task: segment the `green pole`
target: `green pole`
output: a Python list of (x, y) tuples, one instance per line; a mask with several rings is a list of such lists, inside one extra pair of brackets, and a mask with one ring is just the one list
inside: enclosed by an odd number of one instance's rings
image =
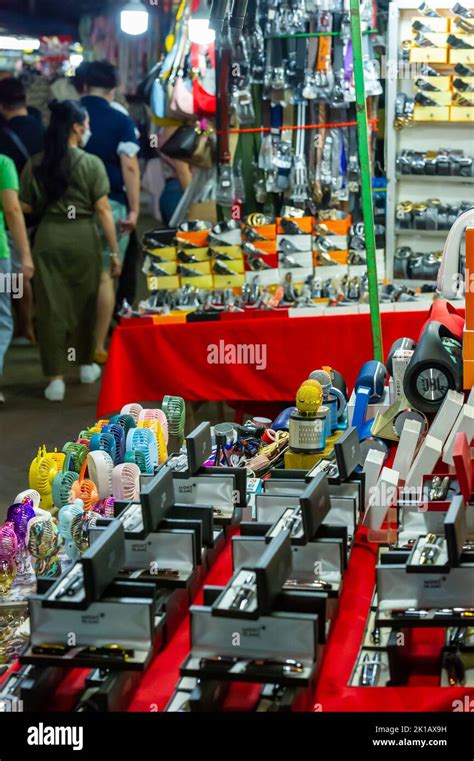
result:
[(360, 15), (360, 0), (350, 0), (350, 14), (356, 101), (356, 115), (360, 165), (363, 217), (365, 232), (371, 327), (374, 359), (383, 362), (383, 350), (378, 288), (376, 254), (376, 248), (369, 149), (368, 122), (364, 78), (361, 20)]

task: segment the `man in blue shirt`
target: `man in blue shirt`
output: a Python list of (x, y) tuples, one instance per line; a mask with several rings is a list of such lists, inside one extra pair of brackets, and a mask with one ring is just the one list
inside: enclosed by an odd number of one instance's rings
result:
[[(111, 190), (109, 198), (117, 228), (122, 264), (126, 251), (130, 232), (135, 229), (138, 220), (140, 200), (140, 170), (137, 156), (139, 147), (133, 122), (124, 110), (118, 110), (114, 101), (115, 93), (118, 83), (117, 71), (112, 64), (104, 61), (90, 63), (85, 73), (85, 93), (81, 101), (89, 113), (91, 136), (86, 147), (87, 151), (100, 157), (104, 163), (109, 178)], [(98, 299), (97, 344), (95, 361), (103, 363), (107, 357), (106, 342), (115, 304), (114, 285), (110, 273), (109, 250), (104, 241), (103, 270)]]

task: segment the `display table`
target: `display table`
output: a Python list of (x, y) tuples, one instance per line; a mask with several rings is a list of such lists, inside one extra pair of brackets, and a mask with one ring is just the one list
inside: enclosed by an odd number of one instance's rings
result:
[[(293, 399), (302, 378), (323, 365), (330, 365), (343, 374), (349, 388), (353, 386), (358, 368), (373, 355), (369, 314), (336, 314), (329, 316), (290, 318), (285, 314), (263, 312), (258, 315), (227, 314), (218, 322), (197, 322), (181, 324), (154, 324), (151, 319), (124, 320), (113, 334), (98, 404), (98, 417), (105, 417), (129, 402), (159, 400), (167, 394), (180, 396), (189, 401), (288, 401)], [(427, 317), (427, 310), (386, 312), (382, 314), (382, 323), (385, 357), (396, 338), (407, 336), (416, 340)]]
[[(380, 711), (394, 712), (405, 711), (452, 711), (452, 701), (474, 696), (474, 688), (439, 688), (439, 656), (443, 629), (418, 629), (413, 658), (413, 673), (409, 687), (360, 688), (347, 686), (358, 652), (373, 591), (375, 574), (376, 546), (367, 543), (365, 529), (359, 529), (346, 574), (337, 614), (326, 648), (313, 702), (308, 710), (329, 712)], [(179, 678), (179, 668), (190, 651), (189, 613), (188, 613), (164, 650), (154, 659), (144, 675), (129, 707), (130, 711), (161, 712), (169, 701)], [(85, 670), (74, 669), (56, 689), (49, 710), (71, 710), (84, 684)], [(230, 541), (205, 580), (205, 585), (225, 585), (232, 573), (231, 546)], [(249, 710), (253, 697), (257, 697), (258, 689), (248, 685), (241, 685), (240, 693), (237, 689), (226, 704), (227, 710)], [(195, 601), (198, 605), (203, 602), (201, 591)]]

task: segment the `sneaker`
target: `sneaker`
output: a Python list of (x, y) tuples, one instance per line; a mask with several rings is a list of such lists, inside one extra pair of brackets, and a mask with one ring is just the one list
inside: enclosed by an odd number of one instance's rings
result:
[(65, 384), (63, 380), (56, 379), (50, 382), (44, 391), (44, 395), (47, 400), (55, 402), (63, 401), (65, 396)]
[(2, 392), (0, 392), (0, 405), (5, 404), (5, 398)]
[(101, 370), (98, 364), (92, 363), (93, 364), (85, 365), (80, 367), (80, 379), (81, 383), (86, 384), (92, 384), (100, 378), (101, 374)]

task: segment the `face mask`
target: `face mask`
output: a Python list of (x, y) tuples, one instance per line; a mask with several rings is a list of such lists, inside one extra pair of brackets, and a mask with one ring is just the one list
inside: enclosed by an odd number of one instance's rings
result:
[(90, 129), (86, 129), (82, 136), (81, 137), (81, 142), (80, 140), (81, 147), (85, 147), (87, 144), (92, 134)]

